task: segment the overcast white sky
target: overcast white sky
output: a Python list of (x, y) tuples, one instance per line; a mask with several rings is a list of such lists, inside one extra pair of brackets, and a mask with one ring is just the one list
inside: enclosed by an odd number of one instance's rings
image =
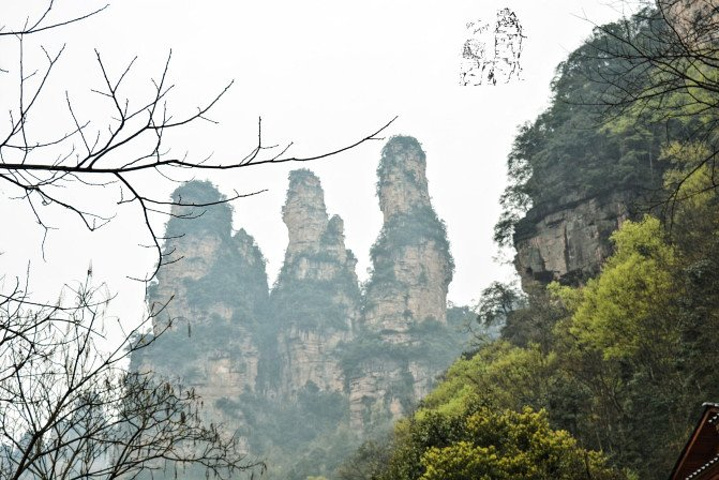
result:
[[(64, 91), (68, 89), (87, 119), (104, 122), (82, 96), (102, 84), (92, 49), (98, 48), (113, 74), (119, 74), (133, 57), (138, 56), (126, 94), (133, 99), (148, 94), (150, 78), (159, 76), (168, 53), (172, 49), (170, 80), (177, 85), (169, 105), (177, 113), (190, 112), (235, 79), (234, 86), (211, 115), (220, 125), (196, 124), (171, 139), (174, 152), (231, 161), (245, 155), (255, 144), (257, 117), (262, 116), (266, 143), (295, 143), (289, 153), (298, 156), (315, 154), (346, 145), (372, 132), (397, 114), (400, 118), (384, 133), (416, 136), (427, 152), (429, 187), (436, 211), (445, 220), (457, 268), (448, 299), (458, 304), (471, 303), (492, 280), (510, 279), (511, 268), (492, 261), (497, 251), (490, 238), (499, 213), (498, 199), (505, 185), (505, 161), (518, 125), (535, 117), (548, 103), (550, 82), (557, 64), (589, 35), (593, 25), (618, 18), (617, 3), (598, 0), (454, 0), (366, 0), (361, 2), (276, 0), (258, 2), (166, 0), (115, 0), (105, 12), (82, 23), (29, 38), (27, 49), (68, 47), (43, 101), (45, 116), (67, 118)], [(82, 278), (91, 261), (97, 279), (105, 280), (117, 295), (117, 314), (139, 317), (142, 307), (142, 287), (124, 276), (145, 276), (155, 259), (137, 244), (147, 242), (136, 210), (122, 210), (110, 225), (89, 235), (76, 220), (58, 216), (46, 242), (45, 261), (41, 256), (42, 233), (25, 207), (7, 197), (19, 193), (0, 183), (0, 253), (0, 269), (8, 280), (22, 274), (30, 261), (33, 291), (49, 298), (64, 283)], [(281, 266), (287, 239), (280, 213), (290, 169), (305, 166), (315, 171), (322, 181), (329, 213), (344, 217), (348, 245), (359, 258), (358, 275), (367, 278), (369, 248), (378, 235), (382, 220), (375, 195), (375, 172), (383, 142), (372, 142), (342, 155), (309, 164), (252, 168), (208, 177), (226, 194), (269, 188), (269, 192), (235, 203), (234, 228), (245, 228), (257, 241), (267, 259), (271, 283)], [(522, 54), (523, 80), (508, 85), (459, 87), (459, 68), (466, 23), (480, 19), (492, 23), (498, 9), (507, 7), (516, 13), (526, 37)], [(7, 28), (16, 27), (44, 1), (1, 1), (0, 20)], [(61, 19), (104, 5), (104, 1), (57, 0), (54, 18)], [(141, 186), (159, 196), (169, 195), (176, 184), (146, 180)], [(16, 90), (0, 88), (1, 116), (16, 102)], [(12, 40), (4, 39), (3, 52), (16, 48)], [(5, 135), (6, 116), (0, 118), (0, 135)], [(0, 62), (13, 62), (8, 54)]]

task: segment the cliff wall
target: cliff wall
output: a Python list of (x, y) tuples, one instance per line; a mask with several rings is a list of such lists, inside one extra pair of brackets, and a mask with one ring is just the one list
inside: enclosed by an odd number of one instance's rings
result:
[(205, 206), (198, 205), (216, 202), (223, 198), (209, 182), (192, 182), (182, 186), (174, 194), (174, 199), (186, 206), (174, 206), (167, 227), (166, 258), (171, 261), (160, 269), (156, 283), (148, 289), (148, 304), (153, 315), (153, 334), (159, 336), (154, 343), (132, 359), (136, 369), (154, 372), (178, 381), (196, 390), (203, 399), (207, 418), (237, 424), (237, 420), (218, 407), (225, 398), (236, 398), (246, 391), (254, 391), (257, 386), (262, 354), (258, 340), (262, 318), (265, 314), (269, 297), (264, 259), (253, 238), (242, 229), (232, 235), (231, 230), (232, 211), (228, 204)]
[[(349, 451), (369, 433), (390, 429), (392, 421), (411, 410), (465, 346), (457, 325), (447, 321), (447, 292), (454, 268), (444, 227), (431, 206), (426, 175), (426, 156), (416, 138), (394, 136), (383, 149), (378, 169), (377, 195), (385, 223), (371, 252), (373, 273), (362, 294), (355, 270), (358, 261), (345, 244), (343, 219), (328, 215), (321, 182), (309, 169), (291, 171), (282, 218), (289, 232), (284, 264), (272, 289), (268, 289), (264, 258), (251, 236), (243, 229), (232, 235), (232, 210), (227, 204), (199, 207), (223, 199), (212, 184), (192, 181), (176, 191), (173, 198), (182, 205), (174, 208), (167, 229), (166, 255), (182, 260), (163, 266), (147, 298), (156, 315), (153, 332), (162, 336), (133, 360), (134, 366), (178, 379), (204, 397), (205, 415), (212, 421), (222, 421), (244, 438), (249, 454), (268, 455), (275, 466), (268, 478), (306, 479), (307, 475), (324, 475), (343, 458), (338, 447)], [(318, 460), (319, 452), (325, 452), (326, 460)]]
[(625, 220), (633, 215), (631, 207), (636, 199), (636, 195), (629, 191), (620, 191), (582, 199), (569, 199), (550, 208), (540, 209), (532, 209), (517, 225), (513, 243), (517, 252), (514, 262), (515, 266), (524, 286), (538, 282), (545, 284), (555, 280), (567, 284), (576, 285), (581, 284), (598, 273), (602, 263), (612, 252), (610, 236)]
[(429, 392), (435, 378), (447, 365), (433, 364), (435, 357), (427, 344), (427, 329), (436, 329), (439, 335), (444, 335), (447, 323), (446, 309), (448, 285), (451, 281), (454, 267), (444, 225), (438, 218), (431, 204), (426, 175), (426, 156), (418, 141), (412, 137), (398, 136), (391, 139), (384, 147), (378, 168), (377, 196), (384, 219), (382, 230), (371, 252), (373, 271), (366, 288), (362, 326), (358, 334), (368, 345), (373, 354), (358, 358), (348, 379), (351, 425), (360, 427), (373, 423), (375, 417), (385, 415), (394, 420), (407, 412), (409, 408)]
[(310, 170), (291, 171), (286, 202), (283, 208), (283, 218), (288, 230), (288, 244), (283, 266), (270, 298), (270, 314), (277, 327), (278, 360), (280, 365), (277, 386), (280, 394), (293, 396), (310, 382), (321, 390), (342, 391), (344, 384), (343, 373), (337, 357), (334, 353), (339, 344), (352, 340), (354, 326), (360, 315), (360, 293), (355, 269), (357, 261), (352, 252), (344, 247), (343, 220), (338, 216), (328, 217), (324, 200), (324, 194), (319, 180)]

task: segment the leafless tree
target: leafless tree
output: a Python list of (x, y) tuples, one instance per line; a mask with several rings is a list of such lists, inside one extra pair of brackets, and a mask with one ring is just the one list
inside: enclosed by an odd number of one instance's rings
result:
[[(161, 332), (147, 338), (141, 334), (152, 326), (152, 316), (129, 331), (105, 314), (111, 295), (93, 286), (88, 275), (88, 281), (68, 290), (56, 303), (36, 303), (29, 297), (27, 285), (16, 284), (0, 296), (0, 478), (9, 480), (42, 479), (131, 479), (169, 469), (172, 475), (187, 468), (194, 473), (229, 478), (240, 472), (261, 471), (263, 465), (246, 459), (240, 440), (217, 425), (203, 423), (200, 413), (202, 401), (193, 391), (148, 373), (128, 370), (129, 357), (154, 341)], [(94, 207), (94, 200), (112, 195), (116, 206), (134, 203), (159, 259), (148, 281), (171, 259), (161, 246), (163, 239), (151, 222), (153, 215), (168, 214), (171, 206), (206, 207), (210, 205), (158, 198), (140, 188), (141, 179), (152, 174), (172, 182), (173, 172), (181, 169), (222, 171), (292, 161), (309, 161), (339, 154), (378, 137), (393, 121), (351, 144), (303, 158), (290, 155), (292, 143), (282, 146), (264, 144), (260, 118), (256, 144), (244, 157), (227, 161), (173, 155), (167, 144), (168, 133), (204, 121), (215, 123), (208, 115), (232, 86), (232, 81), (192, 112), (181, 115), (170, 114), (170, 96), (174, 87), (169, 79), (170, 53), (145, 98), (127, 95), (122, 89), (133, 75), (134, 59), (117, 75), (111, 74), (107, 60), (96, 50), (95, 59), (101, 87), (93, 91), (109, 110), (108, 116), (88, 120), (67, 91), (62, 99), (48, 98), (55, 70), (64, 56), (64, 46), (54, 51), (43, 44), (42, 34), (54, 34), (104, 12), (107, 6), (70, 18), (53, 20), (57, 0), (47, 0), (45, 11), (17, 26), (0, 25), (0, 47), (15, 46), (17, 63), (7, 64), (7, 56), (0, 60), (0, 77), (13, 83), (12, 94), (1, 96), (6, 117), (0, 123), (0, 183), (18, 191), (16, 199), (25, 203), (47, 235), (54, 206), (77, 217), (87, 230), (96, 230), (112, 220), (114, 213), (106, 214)], [(66, 109), (68, 130), (51, 132), (36, 127), (37, 117), (47, 104)], [(43, 65), (32, 65), (30, 51), (41, 54)], [(77, 199), (91, 194), (91, 204)], [(223, 201), (231, 201), (244, 195), (237, 193)], [(120, 331), (120, 342), (108, 341)]]
[[(208, 115), (232, 86), (231, 81), (213, 97), (188, 114), (172, 114), (168, 104), (174, 86), (169, 79), (171, 51), (145, 98), (129, 97), (122, 88), (134, 72), (135, 58), (117, 75), (111, 75), (107, 60), (95, 50), (96, 65), (102, 85), (92, 92), (109, 109), (107, 117), (87, 120), (66, 91), (63, 99), (45, 99), (45, 93), (64, 52), (64, 47), (53, 52), (33, 39), (102, 13), (106, 6), (77, 17), (51, 22), (51, 14), (56, 7), (55, 0), (48, 0), (47, 9), (36, 19), (28, 19), (19, 29), (0, 25), (0, 41), (14, 42), (18, 48), (17, 65), (0, 65), (1, 73), (14, 79), (17, 98), (2, 97), (8, 121), (0, 123), (0, 180), (18, 190), (17, 198), (26, 202), (45, 235), (51, 226), (47, 217), (48, 206), (54, 206), (73, 213), (87, 229), (94, 230), (108, 223), (114, 217), (76, 199), (80, 190), (93, 197), (115, 195), (117, 205), (134, 204), (139, 208), (141, 221), (150, 236), (149, 247), (156, 249), (158, 261), (156, 267), (147, 280), (152, 279), (163, 264), (172, 260), (161, 248), (162, 238), (151, 221), (153, 214), (166, 214), (171, 205), (183, 205), (182, 200), (167, 200), (141, 190), (141, 176), (155, 175), (168, 181), (179, 169), (224, 171), (267, 164), (311, 161), (339, 154), (378, 137), (394, 119), (372, 133), (348, 145), (306, 157), (295, 157), (290, 154), (291, 142), (283, 146), (267, 145), (263, 142), (261, 117), (258, 122), (257, 144), (241, 158), (219, 161), (209, 157), (194, 160), (188, 153), (176, 157), (168, 147), (166, 139), (169, 133), (203, 121), (215, 123)], [(49, 133), (35, 129), (32, 119), (46, 101), (64, 107), (69, 121), (67, 131)], [(33, 45), (41, 50), (44, 66), (29, 66), (27, 51)], [(235, 192), (226, 202), (248, 195)]]
[(127, 371), (129, 356), (153, 342), (140, 335), (152, 318), (123, 335), (119, 344), (108, 343), (108, 332), (122, 326), (110, 324), (104, 311), (110, 299), (102, 288), (93, 288), (89, 280), (65, 292), (71, 298), (60, 301), (53, 307), (32, 304), (19, 286), (0, 300), (0, 478), (8, 480), (37, 479), (132, 479), (149, 472), (189, 470), (226, 479), (249, 469), (262, 470), (261, 464), (247, 460), (237, 439), (217, 425), (202, 423), (200, 413), (201, 400), (192, 391), (166, 381), (158, 381), (151, 374)]

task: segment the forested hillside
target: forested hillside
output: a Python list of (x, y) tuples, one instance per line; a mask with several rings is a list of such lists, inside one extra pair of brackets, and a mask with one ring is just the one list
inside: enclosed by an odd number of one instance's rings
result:
[[(557, 69), (551, 106), (532, 123), (521, 128), (508, 162), (511, 184), (502, 199), (505, 211), (495, 231), (498, 243), (518, 246), (517, 268), (522, 276), (523, 291), (498, 283), (484, 291), (477, 321), (502, 325), (502, 335), (459, 359), (411, 417), (398, 422), (390, 439), (366, 443), (338, 472), (341, 479), (530, 479), (667, 478), (699, 415), (702, 402), (719, 400), (716, 337), (719, 325), (719, 203), (716, 167), (719, 52), (710, 2), (663, 2), (627, 20), (600, 28)], [(589, 231), (595, 244), (593, 262), (571, 264), (579, 244), (571, 235)], [(622, 206), (611, 219), (601, 205), (608, 195)], [(591, 222), (590, 212), (602, 213), (602, 229)], [(565, 263), (551, 267), (555, 247)], [(612, 221), (618, 227), (612, 234), (606, 230)]]

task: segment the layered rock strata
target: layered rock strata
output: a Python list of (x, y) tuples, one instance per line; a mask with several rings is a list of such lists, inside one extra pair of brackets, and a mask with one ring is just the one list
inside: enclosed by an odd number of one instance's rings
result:
[(361, 360), (359, 366), (348, 379), (351, 423), (357, 426), (367, 425), (377, 412), (387, 412), (394, 420), (405, 413), (409, 407), (428, 393), (439, 370), (432, 364), (431, 355), (427, 355), (425, 328), (446, 326), (446, 304), (447, 290), (453, 274), (453, 263), (444, 225), (438, 218), (431, 205), (426, 174), (426, 156), (418, 141), (412, 137), (398, 136), (391, 139), (384, 148), (378, 169), (377, 193), (384, 220), (381, 233), (371, 252), (373, 271), (364, 300), (363, 335), (375, 344), (376, 354)]
[(355, 272), (356, 258), (344, 245), (343, 219), (336, 215), (329, 219), (326, 209), (320, 180), (309, 170), (301, 169), (290, 173), (287, 197), (283, 210), (283, 218), (288, 230), (288, 244), (284, 263), (277, 282), (271, 294), (271, 315), (278, 326), (279, 391), (291, 396), (309, 383), (316, 385), (321, 390), (342, 391), (344, 385), (343, 372), (335, 352), (339, 344), (350, 341), (360, 312), (358, 279)]
[(611, 234), (620, 226), (623, 221), (632, 216), (630, 209), (634, 197), (628, 192), (616, 192), (592, 198), (565, 202), (549, 211), (531, 210), (528, 214), (518, 225), (514, 239), (514, 243), (517, 253), (514, 263), (525, 287), (537, 282), (545, 284), (555, 280), (567, 284), (578, 285), (597, 274), (602, 263), (612, 253)]
[[(366, 291), (364, 323), (367, 327), (376, 330), (400, 333), (405, 332), (413, 322), (432, 320), (446, 324), (446, 299), (453, 272), (453, 263), (444, 225), (438, 218), (431, 204), (426, 175), (426, 156), (416, 138), (402, 136), (392, 138), (384, 148), (378, 169), (377, 193), (384, 220), (381, 234), (370, 252), (374, 270)], [(406, 336), (396, 335), (393, 340), (388, 336), (389, 341), (401, 341)]]
[(236, 398), (246, 391), (253, 391), (257, 385), (262, 353), (257, 342), (257, 327), (267, 308), (268, 291), (265, 261), (253, 238), (242, 229), (233, 235), (231, 231), (232, 210), (228, 204), (201, 206), (224, 199), (209, 182), (191, 182), (180, 187), (173, 195), (174, 200), (183, 206), (174, 206), (167, 227), (165, 254), (169, 262), (159, 270), (157, 281), (148, 291), (148, 303), (153, 316), (153, 333), (160, 336), (149, 348), (141, 350), (132, 360), (138, 370), (149, 370), (180, 381), (185, 385), (196, 389), (207, 407), (205, 413), (211, 419), (230, 420), (226, 412), (215, 407), (226, 398)]
[[(301, 450), (332, 443), (332, 435), (349, 435), (358, 442), (365, 433), (386, 428), (430, 391), (437, 377), (463, 348), (453, 327), (447, 325), (446, 296), (453, 269), (445, 229), (431, 205), (426, 176), (426, 155), (414, 137), (393, 137), (384, 148), (378, 170), (377, 194), (385, 222), (371, 253), (374, 271), (361, 296), (354, 256), (345, 244), (343, 219), (328, 215), (321, 183), (311, 171), (304, 169), (291, 172), (282, 218), (287, 228), (288, 240), (284, 264), (270, 293), (263, 256), (251, 236), (244, 229), (232, 234), (232, 210), (227, 204), (200, 207), (223, 199), (216, 189), (207, 182), (189, 182), (173, 194), (177, 205), (167, 227), (166, 256), (182, 260), (163, 266), (147, 298), (155, 315), (154, 330), (161, 338), (133, 359), (134, 367), (179, 379), (202, 396), (208, 419), (225, 423), (245, 440), (250, 452), (260, 456), (270, 452), (290, 459)], [(292, 460), (288, 460), (279, 477), (288, 478)], [(314, 420), (312, 426), (297, 420), (308, 415)], [(290, 420), (297, 424), (285, 432), (284, 424)]]

